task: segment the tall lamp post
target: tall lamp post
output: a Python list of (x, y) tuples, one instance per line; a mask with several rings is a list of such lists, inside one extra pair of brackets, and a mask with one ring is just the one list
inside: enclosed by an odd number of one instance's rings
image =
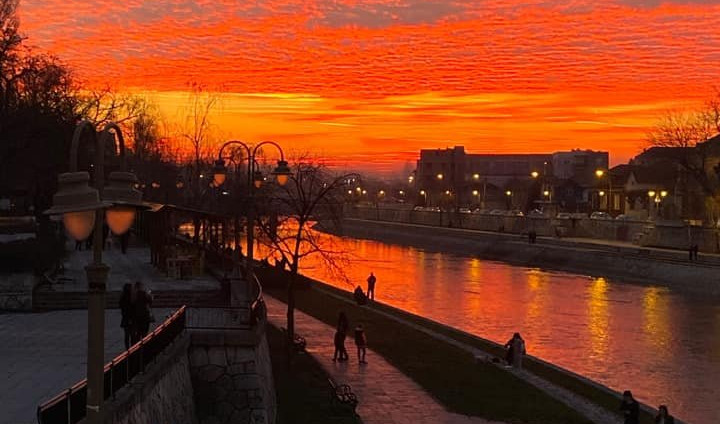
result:
[[(114, 123), (108, 123), (99, 134), (94, 125), (88, 121), (83, 121), (76, 128), (72, 139), (69, 171), (58, 176), (58, 191), (53, 197), (53, 206), (43, 213), (50, 215), (61, 215), (67, 232), (78, 241), (86, 239), (94, 229), (93, 252), (93, 262), (85, 267), (88, 283), (88, 296), (87, 383), (86, 410), (87, 423), (98, 424), (102, 422), (102, 405), (104, 398), (104, 346), (105, 300), (106, 285), (109, 267), (102, 262), (103, 240), (103, 216), (113, 234), (120, 235), (126, 233), (131, 227), (136, 215), (136, 209), (144, 207), (141, 200), (142, 194), (133, 187), (137, 182), (135, 175), (126, 171), (124, 140), (120, 128)], [(89, 187), (90, 175), (87, 171), (78, 172), (77, 158), (81, 137), (85, 132), (89, 133), (95, 146), (96, 152), (94, 175), (95, 188)], [(104, 185), (104, 155), (107, 142), (113, 140), (113, 131), (119, 142), (119, 153), (122, 159), (122, 171), (109, 173), (108, 186)]]
[[(222, 186), (227, 177), (227, 168), (224, 161), (230, 157), (223, 156), (224, 149), (232, 145), (241, 146), (246, 151), (247, 169), (247, 180), (249, 199), (248, 205), (246, 242), (247, 246), (246, 279), (246, 299), (249, 303), (251, 296), (251, 281), (253, 281), (254, 225), (255, 216), (254, 191), (260, 188), (265, 180), (257, 165), (256, 156), (260, 147), (267, 145), (272, 145), (281, 153), (276, 167), (271, 173), (275, 176), (278, 184), (282, 186), (286, 184), (292, 172), (284, 158), (284, 152), (278, 144), (272, 141), (263, 141), (252, 148), (242, 141), (232, 140), (223, 144), (218, 153), (218, 158), (213, 169), (213, 182), (216, 187)], [(236, 226), (235, 236), (238, 265), (240, 261), (240, 251), (238, 243)], [(237, 296), (231, 295), (231, 301), (238, 302)]]

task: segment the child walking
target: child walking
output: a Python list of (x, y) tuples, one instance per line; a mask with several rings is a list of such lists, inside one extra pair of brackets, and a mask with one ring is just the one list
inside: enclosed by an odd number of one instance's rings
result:
[(366, 350), (366, 345), (367, 343), (365, 333), (362, 324), (358, 324), (355, 330), (355, 342), (357, 349), (358, 360), (360, 364), (368, 364), (365, 360)]

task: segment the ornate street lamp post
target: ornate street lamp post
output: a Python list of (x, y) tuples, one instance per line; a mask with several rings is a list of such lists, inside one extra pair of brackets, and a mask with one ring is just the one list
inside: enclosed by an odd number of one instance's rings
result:
[[(246, 274), (246, 300), (251, 301), (251, 281), (253, 281), (254, 226), (255, 213), (254, 196), (255, 189), (259, 189), (265, 180), (257, 166), (256, 155), (260, 147), (267, 145), (272, 145), (281, 153), (276, 167), (272, 172), (280, 186), (284, 186), (292, 173), (285, 160), (282, 148), (276, 143), (272, 141), (264, 141), (256, 145), (252, 149), (242, 141), (232, 140), (223, 144), (219, 151), (217, 160), (213, 169), (213, 182), (216, 187), (222, 186), (227, 177), (227, 169), (223, 153), (226, 147), (233, 145), (241, 146), (245, 151), (248, 165), (247, 180), (249, 195), (249, 201), (247, 219), (247, 232), (246, 237), (247, 251)], [(236, 225), (235, 232), (235, 239), (238, 265), (240, 261), (240, 249)], [(238, 303), (237, 296), (232, 296), (231, 301)]]
[[(43, 213), (50, 215), (61, 215), (65, 227), (70, 236), (77, 240), (85, 240), (94, 229), (93, 252), (93, 262), (85, 268), (88, 281), (88, 326), (87, 365), (87, 390), (86, 403), (87, 423), (98, 424), (102, 422), (102, 405), (104, 398), (104, 343), (105, 299), (106, 285), (109, 267), (102, 262), (103, 238), (103, 215), (112, 232), (117, 235), (125, 234), (132, 225), (138, 208), (144, 208), (141, 199), (141, 193), (133, 187), (137, 182), (135, 175), (125, 171), (125, 151), (124, 140), (120, 128), (114, 123), (108, 123), (99, 134), (93, 124), (88, 121), (83, 121), (76, 128), (72, 140), (70, 158), (70, 172), (60, 174), (58, 178), (58, 191), (53, 197), (53, 206)], [(89, 172), (77, 172), (77, 158), (81, 137), (85, 131), (89, 133), (96, 147), (96, 155), (94, 177), (95, 189), (89, 186)], [(117, 135), (123, 171), (110, 173), (108, 177), (108, 185), (104, 187), (104, 167), (105, 149), (113, 134)]]

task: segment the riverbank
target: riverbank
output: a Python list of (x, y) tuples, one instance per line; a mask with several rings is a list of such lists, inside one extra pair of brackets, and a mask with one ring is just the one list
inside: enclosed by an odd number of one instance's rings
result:
[[(588, 424), (592, 422), (571, 408), (513, 374), (488, 361), (478, 361), (473, 354), (450, 343), (445, 343), (428, 336), (425, 332), (380, 313), (372, 307), (362, 307), (314, 288), (309, 290), (296, 290), (296, 303), (298, 309), (333, 327), (336, 323), (338, 311), (343, 310), (351, 323), (362, 323), (367, 335), (369, 347), (414, 381), (450, 411), (459, 414), (480, 417), (495, 421), (529, 423)], [(286, 300), (286, 290), (271, 289), (265, 291), (281, 300)], [(350, 297), (348, 293), (338, 291), (339, 295)], [(328, 334), (327, 342), (332, 343), (332, 334)], [(318, 288), (322, 283), (314, 283)]]
[(658, 249), (547, 238), (539, 238), (536, 244), (529, 244), (526, 238), (513, 234), (495, 233), (472, 230), (345, 218), (339, 231), (335, 227), (318, 224), (316, 229), (338, 235), (412, 246), (426, 250), (448, 252), (504, 262), (515, 265), (576, 273), (591, 276), (618, 279), (641, 284), (667, 286), (674, 290), (703, 295), (720, 296), (720, 283), (718, 279), (720, 265), (714, 264), (714, 258), (699, 263), (686, 261), (673, 252), (669, 253)]

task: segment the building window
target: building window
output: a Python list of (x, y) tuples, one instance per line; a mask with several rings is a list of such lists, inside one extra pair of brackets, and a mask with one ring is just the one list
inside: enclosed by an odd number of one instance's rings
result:
[(612, 204), (613, 206), (613, 210), (621, 210), (621, 204), (620, 206), (621, 198), (620, 194), (613, 194), (613, 200)]

